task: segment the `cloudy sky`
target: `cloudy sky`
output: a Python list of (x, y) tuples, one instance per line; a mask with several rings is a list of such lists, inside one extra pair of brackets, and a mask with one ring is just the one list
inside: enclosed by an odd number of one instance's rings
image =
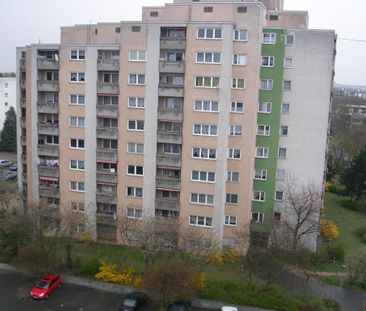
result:
[[(68, 26), (76, 24), (84, 24), (102, 22), (116, 22), (124, 20), (141, 20), (141, 6), (160, 5), (173, 0), (136, 0), (132, 1), (121, 0), (0, 0), (0, 72), (7, 71), (15, 71), (15, 47), (39, 42), (46, 43), (59, 43), (60, 26)], [(366, 0), (350, 0), (346, 1), (336, 0), (285, 0), (285, 9), (292, 10), (308, 10), (310, 15), (310, 28), (335, 29), (339, 39), (337, 47), (336, 72), (335, 82), (340, 83), (358, 85), (366, 85), (366, 20), (364, 16), (366, 9)], [(340, 39), (359, 39), (360, 41), (349, 41)]]

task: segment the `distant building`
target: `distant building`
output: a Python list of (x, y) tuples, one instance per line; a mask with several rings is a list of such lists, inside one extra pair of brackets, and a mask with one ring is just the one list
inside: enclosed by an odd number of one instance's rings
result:
[[(96, 239), (122, 243), (119, 224), (125, 217), (132, 219), (174, 219), (200, 234), (186, 242), (193, 248), (206, 248), (214, 243), (219, 247), (238, 246), (238, 231), (251, 229), (253, 241), (268, 243), (272, 222), (285, 218), (283, 185), (287, 176), (292, 175), (298, 183), (312, 182), (321, 188), (324, 178), (330, 97), (334, 65), (336, 35), (332, 30), (308, 30), (308, 13), (303, 11), (283, 11), (283, 1), (212, 0), (208, 1), (176, 0), (164, 7), (143, 7), (141, 21), (61, 27), (61, 44), (35, 44), (17, 49), (17, 67), (19, 102), (18, 135), (19, 184), (24, 205), (45, 202), (50, 206), (84, 215), (84, 220), (74, 227), (77, 232), (90, 231)], [(302, 241), (311, 249), (316, 249), (318, 233)], [(139, 239), (138, 235), (131, 231), (129, 236)]]
[(3, 126), (5, 119), (5, 114), (8, 110), (10, 107), (14, 107), (15, 111), (16, 109), (16, 78), (14, 77), (0, 77), (0, 131), (3, 127)]

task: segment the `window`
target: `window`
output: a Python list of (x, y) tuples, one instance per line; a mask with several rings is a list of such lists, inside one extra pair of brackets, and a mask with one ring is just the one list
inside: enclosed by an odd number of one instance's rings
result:
[(46, 138), (46, 144), (50, 144), (57, 145), (59, 144), (59, 136), (49, 135), (47, 135)]
[(196, 100), (194, 103), (194, 111), (207, 112), (218, 112), (218, 102), (216, 101), (210, 101)]
[(142, 210), (140, 209), (128, 208), (127, 211), (127, 216), (128, 218), (141, 219), (143, 218), (142, 214)]
[(208, 159), (212, 159), (212, 160), (216, 159), (216, 149), (200, 148), (192, 148), (192, 156), (193, 158)]
[(131, 108), (144, 108), (144, 98), (142, 97), (128, 97), (128, 107)]
[(213, 11), (213, 7), (211, 6), (205, 6), (203, 9), (204, 13), (212, 13)]
[(253, 212), (252, 215), (252, 221), (258, 223), (263, 222), (264, 220), (264, 213), (259, 213)]
[[(47, 71), (46, 74), (46, 80), (49, 81), (57, 81), (59, 80), (59, 76), (57, 71)], [(3, 94), (6, 96), (8, 96), (8, 93)]]
[(226, 193), (226, 203), (229, 204), (238, 204), (238, 194)]
[(193, 133), (194, 135), (217, 136), (217, 126), (215, 125), (196, 124), (195, 124), (193, 126)]
[(197, 53), (196, 54), (196, 63), (200, 63), (215, 64), (219, 64), (221, 61), (221, 53), (205, 52), (199, 52)]
[(220, 28), (198, 28), (197, 31), (197, 38), (200, 39), (222, 39), (222, 29)]
[(277, 169), (276, 172), (276, 180), (285, 180), (285, 170), (283, 169)]
[(284, 68), (293, 68), (293, 57), (285, 57), (284, 60)]
[(177, 86), (183, 86), (184, 84), (184, 77), (183, 75), (175, 74), (177, 75), (171, 74), (167, 75), (165, 75), (163, 84)]
[(196, 193), (191, 193), (190, 196), (190, 203), (196, 204), (209, 205), (213, 205), (214, 201), (214, 197), (213, 195)]
[(240, 176), (239, 172), (229, 171), (227, 173), (227, 181), (230, 182), (239, 182), (239, 176)]
[(69, 119), (69, 123), (70, 127), (77, 127), (84, 128), (85, 124), (85, 118), (83, 117), (70, 117)]
[(127, 170), (127, 174), (130, 175), (135, 175), (142, 176), (143, 174), (143, 166), (128, 165)]
[(229, 148), (228, 153), (228, 159), (240, 159), (241, 157), (241, 153), (240, 149)]
[(256, 158), (268, 158), (269, 154), (269, 148), (267, 147), (256, 147)]
[(295, 36), (292, 34), (287, 34), (285, 38), (285, 44), (288, 45), (293, 45), (295, 42)]
[(128, 153), (132, 153), (143, 154), (144, 152), (144, 144), (140, 143), (128, 143)]
[(284, 114), (289, 114), (289, 106), (291, 106), (287, 103), (282, 103), (281, 106), (281, 113)]
[(230, 130), (229, 135), (232, 136), (241, 136), (242, 134), (242, 126), (240, 125), (230, 125)]
[(116, 27), (115, 30), (116, 33), (120, 33), (121, 32), (121, 28), (120, 27)]
[(84, 203), (80, 202), (70, 202), (70, 207), (72, 211), (77, 212), (83, 212), (85, 211), (85, 207)]
[(272, 103), (270, 102), (260, 102), (259, 105), (258, 112), (261, 113), (271, 113), (271, 111)]
[(79, 149), (84, 149), (85, 147), (84, 139), (71, 139), (70, 138), (69, 143), (70, 148)]
[(262, 36), (262, 43), (267, 44), (275, 44), (276, 42), (276, 33), (263, 33)]
[(280, 135), (285, 136), (289, 135), (288, 134), (288, 126), (284, 125), (281, 125), (280, 130)]
[(247, 11), (247, 7), (243, 6), (239, 6), (238, 8), (237, 6), (237, 12), (240, 13), (246, 13)]
[(234, 41), (247, 41), (248, 39), (248, 30), (234, 30), (233, 37)]
[(68, 102), (72, 105), (84, 105), (85, 103), (85, 95), (75, 94), (71, 94), (70, 97), (70, 102)]
[(150, 13), (150, 17), (158, 17), (158, 11), (151, 11)]
[(165, 190), (161, 191), (161, 197), (164, 198), (178, 198), (178, 192), (172, 191), (163, 191)]
[(58, 103), (59, 99), (58, 93), (46, 93), (46, 99), (47, 103)]
[(253, 201), (257, 201), (264, 202), (265, 200), (265, 192), (263, 191), (258, 191), (254, 190), (253, 193)]
[(274, 56), (262, 56), (261, 65), (263, 67), (274, 67), (274, 63), (275, 59)]
[(164, 102), (164, 108), (166, 109), (181, 110), (182, 108), (183, 100), (181, 98), (177, 98), (171, 97), (173, 98), (166, 98), (166, 100)]
[(163, 152), (166, 154), (180, 154), (180, 144), (164, 143), (163, 148)]
[(115, 173), (117, 169), (117, 164), (115, 163), (108, 163), (104, 162), (103, 164), (102, 162), (100, 167), (98, 167), (98, 171), (100, 168), (100, 170), (104, 170), (108, 171), (112, 173)]
[(70, 160), (69, 162), (69, 166), (71, 170), (84, 170), (85, 168), (85, 162), (81, 160)]
[(71, 50), (70, 53), (70, 59), (73, 60), (85, 60), (85, 50)]
[(279, 212), (274, 212), (273, 216), (273, 220), (276, 221), (281, 221), (281, 213)]
[(143, 131), (144, 129), (144, 120), (128, 120), (128, 130), (139, 131)]
[(257, 125), (257, 135), (262, 136), (269, 136), (270, 134), (270, 125)]
[(102, 105), (118, 105), (118, 96), (100, 96), (99, 98), (101, 102)]
[(162, 122), (159, 124), (161, 124), (164, 126), (160, 129), (165, 132), (181, 133), (182, 129), (182, 124), (177, 122), (171, 122), (165, 121), (167, 122)]
[(143, 194), (143, 190), (142, 188), (134, 187), (127, 187), (127, 196), (131, 197), (142, 198)]
[(283, 91), (291, 91), (292, 87), (292, 81), (286, 80), (284, 81), (283, 82)]
[(278, 153), (279, 158), (286, 158), (287, 149), (285, 148), (280, 147)]
[(260, 89), (263, 90), (272, 90), (273, 88), (273, 80), (271, 79), (262, 79), (260, 82)]
[(128, 83), (134, 85), (144, 85), (145, 83), (145, 75), (143, 74), (129, 74), (128, 77)]
[(237, 217), (235, 216), (225, 216), (225, 225), (236, 226), (237, 222)]
[(118, 119), (114, 118), (101, 118), (103, 119), (98, 119), (99, 122), (103, 129), (104, 128), (117, 128), (118, 126)]
[(115, 139), (102, 139), (102, 148), (105, 149), (117, 149), (118, 145), (118, 141)]
[(4, 88), (8, 88), (8, 83), (4, 83)]
[(116, 214), (117, 210), (117, 206), (116, 204), (102, 203), (97, 203), (97, 213), (101, 214), (112, 215)]
[(192, 225), (208, 227), (212, 227), (212, 225), (213, 221), (211, 217), (207, 217), (191, 215), (190, 218), (189, 223)]
[(210, 182), (215, 182), (215, 174), (214, 172), (198, 171), (193, 170), (191, 173), (191, 178), (193, 181)]
[(81, 72), (71, 72), (70, 75), (70, 82), (75, 83), (84, 83), (85, 81), (85, 73)]
[(165, 60), (169, 62), (180, 62), (184, 61), (184, 54), (183, 52), (173, 51), (167, 51), (165, 55)]
[(232, 88), (240, 89), (244, 89), (245, 85), (245, 81), (244, 78), (233, 78), (232, 81)]
[(277, 15), (270, 15), (269, 18), (269, 20), (276, 21), (278, 20), (279, 16)]
[(246, 54), (234, 54), (233, 57), (233, 65), (246, 65)]
[(219, 86), (219, 81), (220, 81), (219, 77), (205, 76), (197, 76), (195, 79), (195, 85), (196, 87), (215, 88)]
[(231, 106), (230, 111), (234, 113), (243, 113), (244, 111), (244, 104), (243, 102), (239, 102), (233, 101), (232, 103), (231, 101)]
[(267, 180), (267, 175), (268, 171), (264, 169), (255, 169), (254, 172), (254, 179), (257, 180)]
[(111, 83), (115, 84), (118, 83), (119, 78), (119, 74), (117, 73), (104, 73), (103, 76), (103, 82), (106, 83)]
[(75, 233), (81, 233), (85, 232), (85, 225), (83, 224), (71, 224), (71, 230)]
[(83, 192), (85, 192), (85, 186), (84, 182), (76, 181), (71, 181), (70, 184), (70, 191)]
[(141, 26), (132, 26), (131, 29), (132, 32), (141, 32)]
[(283, 199), (283, 191), (275, 191), (275, 200), (278, 201), (282, 201)]
[(145, 50), (130, 50), (128, 56), (129, 61), (146, 61), (146, 54)]

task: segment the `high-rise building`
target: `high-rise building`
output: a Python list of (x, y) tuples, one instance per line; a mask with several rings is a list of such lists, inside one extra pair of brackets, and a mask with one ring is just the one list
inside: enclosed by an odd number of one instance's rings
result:
[(10, 109), (8, 108), (13, 107), (16, 111), (16, 78), (14, 77), (0, 77), (0, 131), (3, 127), (6, 116), (6, 112)]
[[(284, 11), (282, 0), (245, 1), (233, 0), (176, 0), (162, 7), (142, 7), (142, 21), (98, 24), (61, 27), (61, 44), (36, 44), (17, 49), (18, 104), (19, 108), (18, 139), (19, 183), (25, 205), (46, 202), (46, 206), (82, 214), (85, 219), (74, 230), (92, 232), (94, 238), (121, 243), (118, 223), (125, 217), (135, 219), (174, 218), (199, 234), (187, 242), (194, 247), (208, 247), (214, 241), (218, 247), (238, 245), (238, 231), (243, 230), (267, 243), (272, 221), (286, 217), (282, 211), (284, 198), (281, 185), (290, 173), (299, 183), (309, 181), (319, 186), (323, 185), (336, 36), (333, 30), (308, 30), (308, 13), (301, 11)], [(304, 241), (311, 250), (316, 248), (318, 234), (314, 233)]]

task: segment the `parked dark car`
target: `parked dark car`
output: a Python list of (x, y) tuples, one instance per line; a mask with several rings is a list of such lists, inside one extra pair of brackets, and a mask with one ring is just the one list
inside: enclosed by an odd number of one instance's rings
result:
[(191, 302), (187, 301), (181, 301), (179, 302), (175, 302), (168, 307), (167, 311), (190, 311), (191, 309)]
[(140, 310), (141, 307), (147, 303), (148, 299), (147, 295), (143, 293), (139, 292), (134, 292), (132, 293), (127, 295), (126, 297), (121, 304), (119, 311), (127, 311)]
[(8, 167), (8, 170), (13, 172), (17, 172), (17, 166), (15, 165), (11, 165), (13, 166)]

